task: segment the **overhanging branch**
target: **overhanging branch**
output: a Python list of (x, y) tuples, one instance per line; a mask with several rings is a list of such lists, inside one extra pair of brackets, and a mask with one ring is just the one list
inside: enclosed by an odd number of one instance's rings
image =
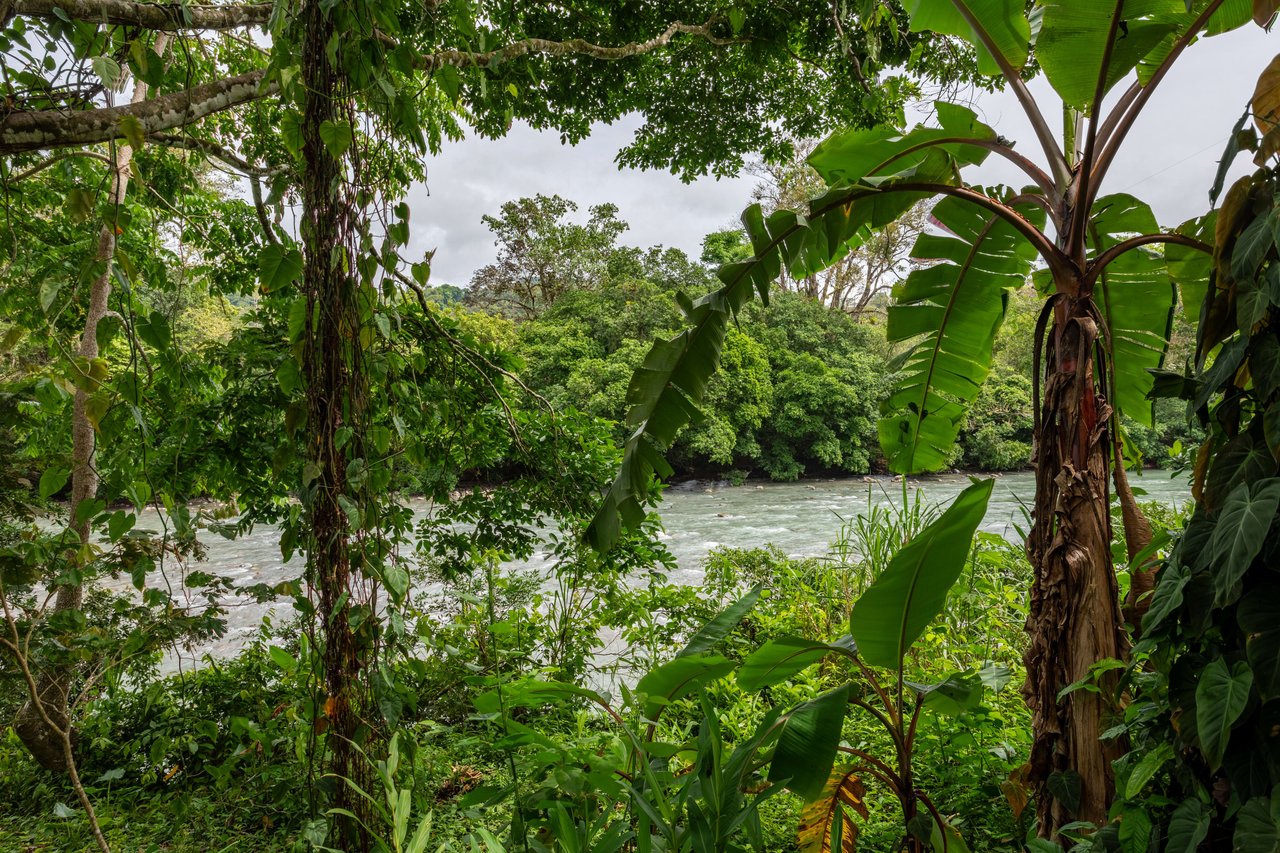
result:
[(741, 39), (725, 39), (715, 36), (712, 31), (713, 19), (697, 26), (674, 21), (659, 35), (646, 41), (617, 46), (600, 46), (582, 39), (555, 41), (538, 38), (525, 39), (488, 52), (475, 52), (448, 50), (423, 55), (419, 63), (428, 73), (444, 66), (464, 67), (488, 67), (531, 54), (557, 56), (574, 55), (613, 61), (642, 55), (667, 45), (678, 34), (698, 36), (714, 45), (742, 43)]
[(0, 154), (10, 154), (36, 150), (96, 144), (123, 137), (122, 121), (128, 118), (136, 119), (144, 136), (150, 136), (190, 124), (206, 116), (273, 94), (278, 89), (275, 83), (264, 84), (265, 71), (257, 70), (133, 104), (82, 111), (66, 112), (54, 110), (10, 113), (0, 119)]
[(138, 27), (155, 31), (202, 30), (222, 30), (267, 24), (273, 4), (225, 5), (188, 5), (177, 3), (144, 3), (127, 0), (12, 0), (11, 15), (50, 20), (68, 18), (72, 20)]
[[(95, 144), (122, 137), (121, 121), (130, 117), (137, 119), (145, 137), (184, 126), (207, 116), (275, 93), (279, 88), (275, 82), (264, 83), (266, 71), (258, 70), (156, 98), (141, 104), (72, 112), (53, 110), (8, 113), (0, 121), (0, 154)], [(444, 66), (488, 68), (526, 55), (577, 56), (613, 61), (642, 55), (667, 45), (678, 34), (697, 36), (715, 45), (740, 43), (713, 35), (714, 18), (701, 26), (674, 22), (653, 39), (616, 46), (600, 46), (581, 39), (558, 41), (536, 38), (525, 39), (488, 52), (445, 50), (420, 56), (418, 66), (428, 74)], [(119, 4), (129, 7), (143, 5), (120, 0), (73, 0), (86, 5)], [(14, 0), (26, 4), (53, 4), (56, 0)]]

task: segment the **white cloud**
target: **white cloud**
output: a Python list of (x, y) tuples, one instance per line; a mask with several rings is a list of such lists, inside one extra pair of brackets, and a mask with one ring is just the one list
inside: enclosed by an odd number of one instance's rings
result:
[[(705, 178), (686, 185), (669, 173), (620, 170), (613, 160), (618, 150), (629, 141), (640, 121), (633, 118), (597, 128), (591, 137), (574, 148), (563, 144), (555, 133), (539, 133), (518, 125), (502, 140), (466, 139), (428, 161), (428, 183), (411, 189), (413, 249), (422, 252), (436, 247), (433, 281), (465, 284), (474, 270), (495, 258), (492, 236), (481, 222), (481, 215), (496, 213), (503, 202), (523, 196), (557, 193), (578, 203), (583, 214), (590, 205), (613, 201), (632, 228), (623, 239), (631, 245), (673, 245), (696, 257), (704, 235), (733, 221), (749, 201), (754, 180), (746, 176), (723, 180)], [(1246, 29), (1193, 44), (1157, 90), (1116, 161), (1103, 192), (1130, 192), (1151, 203), (1161, 221), (1172, 225), (1204, 211), (1217, 160), (1232, 126), (1243, 112), (1258, 75), (1280, 45), (1252, 25)], [(1030, 156), (1037, 153), (1030, 127), (1013, 97), (1005, 93), (980, 98), (979, 107), (988, 122)], [(1023, 182), (1007, 163), (989, 162), (975, 177), (983, 181)], [(1032, 82), (1032, 90), (1048, 103), (1049, 88), (1042, 78)], [(1061, 125), (1056, 102), (1046, 117), (1054, 127)], [(1250, 166), (1243, 157), (1232, 174), (1240, 174)]]

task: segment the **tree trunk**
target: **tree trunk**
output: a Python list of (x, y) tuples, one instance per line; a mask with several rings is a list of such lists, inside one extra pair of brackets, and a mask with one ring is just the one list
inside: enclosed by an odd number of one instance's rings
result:
[[(96, 438), (94, 427), (87, 414), (88, 391), (78, 386), (73, 402), (72, 433), (73, 438), (70, 513), (79, 551), (91, 541), (90, 519), (79, 519), (77, 513), (82, 504), (95, 498), (100, 479), (94, 465)], [(112, 265), (118, 239), (115, 223), (102, 225), (95, 257), (103, 269), (90, 285), (89, 300), (78, 355), (88, 363), (99, 356), (97, 325), (107, 315)], [(35, 759), (43, 768), (60, 773), (68, 771), (61, 735), (50, 729), (34, 704), (38, 697), (33, 696), (19, 709), (14, 722), (14, 730)], [(66, 666), (43, 670), (37, 682), (39, 698), (49, 718), (60, 727), (68, 727), (71, 672)], [(116, 208), (125, 202), (132, 165), (133, 148), (123, 143), (114, 152), (110, 204)], [(78, 584), (59, 587), (55, 598), (54, 613), (81, 609), (84, 588)], [(149, 88), (146, 82), (137, 80), (130, 103), (136, 105), (146, 101)], [(154, 48), (160, 57), (165, 55), (170, 37), (166, 32), (156, 37)]]
[[(364, 399), (360, 361), (360, 321), (357, 284), (353, 276), (355, 210), (343, 160), (333, 154), (320, 136), (323, 123), (346, 121), (347, 94), (343, 74), (328, 49), (336, 28), (318, 0), (309, 0), (302, 10), (302, 85), (306, 94), (303, 111), (302, 238), (304, 249), (303, 285), (307, 309), (302, 361), (306, 385), (308, 458), (317, 474), (303, 489), (309, 529), (308, 562), (309, 581), (316, 593), (322, 633), (321, 652), (325, 695), (322, 723), (337, 780), (334, 796), (336, 806), (365, 816), (369, 809), (352, 797), (346, 778), (369, 790), (366, 771), (355, 748), (360, 719), (358, 690), (361, 658), (348, 616), (353, 600), (350, 527), (343, 500), (354, 506), (346, 476), (348, 460), (358, 455)], [(346, 849), (368, 850), (370, 840), (357, 822), (343, 821)], [(341, 432), (348, 427), (355, 434), (344, 442)]]
[(1112, 538), (1108, 491), (1110, 406), (1100, 392), (1095, 359), (1099, 328), (1095, 306), (1087, 295), (1078, 297), (1074, 282), (1060, 290), (1046, 351), (1045, 384), (1035, 450), (1037, 484), (1033, 524), (1026, 544), (1034, 575), (1027, 629), (1031, 643), (1024, 657), (1028, 673), (1024, 693), (1033, 715), (1035, 737), (1030, 761), (1042, 837), (1055, 837), (1059, 827), (1073, 819), (1105, 824), (1113, 788), (1111, 762), (1125, 751), (1118, 738), (1104, 742), (1098, 737), (1107, 726), (1106, 676), (1102, 694), (1078, 689), (1059, 701), (1058, 694), (1066, 686), (1087, 676), (1091, 666), (1099, 660), (1122, 657), (1128, 647), (1121, 628), (1117, 583), (1109, 552)]

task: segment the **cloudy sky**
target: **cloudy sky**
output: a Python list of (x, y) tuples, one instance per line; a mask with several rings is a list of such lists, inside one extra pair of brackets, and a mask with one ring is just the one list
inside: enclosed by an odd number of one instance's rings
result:
[[(428, 183), (410, 192), (413, 215), (412, 249), (422, 252), (434, 248), (433, 282), (467, 283), (473, 271), (494, 259), (496, 250), (481, 215), (497, 212), (504, 201), (539, 193), (560, 195), (579, 203), (582, 215), (593, 203), (614, 202), (631, 228), (623, 240), (630, 245), (673, 245), (697, 257), (703, 235), (731, 224), (750, 199), (754, 178), (703, 179), (687, 185), (665, 172), (620, 170), (613, 161), (617, 151), (630, 140), (639, 120), (628, 120), (597, 128), (590, 138), (576, 147), (562, 145), (555, 133), (538, 133), (519, 125), (503, 140), (468, 139), (452, 145), (428, 163)], [(1113, 168), (1103, 192), (1130, 192), (1151, 203), (1162, 223), (1175, 224), (1203, 212), (1221, 148), (1247, 103), (1259, 74), (1280, 49), (1280, 39), (1252, 27), (1203, 41), (1190, 48), (1153, 97)], [(1029, 155), (1036, 152), (1034, 137), (1014, 98), (1000, 94), (981, 98), (977, 105), (985, 120)], [(1002, 158), (992, 158), (971, 180), (1025, 184)], [(1047, 104), (1051, 91), (1042, 79), (1032, 82), (1032, 91)], [(1235, 172), (1244, 172), (1250, 161), (1241, 156)], [(1052, 122), (1058, 111), (1046, 109)]]

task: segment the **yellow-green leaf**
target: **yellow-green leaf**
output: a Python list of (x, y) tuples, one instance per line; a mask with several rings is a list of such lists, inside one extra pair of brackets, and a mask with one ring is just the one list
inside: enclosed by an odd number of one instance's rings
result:
[(859, 828), (852, 818), (851, 811), (866, 820), (869, 815), (865, 802), (865, 787), (851, 767), (837, 767), (832, 773), (821, 795), (803, 809), (797, 835), (797, 844), (801, 853), (854, 853)]

